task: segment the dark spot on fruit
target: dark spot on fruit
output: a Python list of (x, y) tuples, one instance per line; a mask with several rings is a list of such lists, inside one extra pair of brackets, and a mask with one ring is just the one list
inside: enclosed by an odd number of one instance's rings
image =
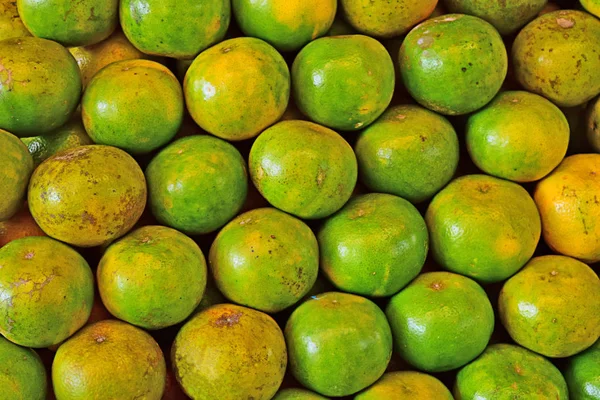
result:
[(467, 70), (467, 68), (465, 67), (463, 67), (461, 68), (462, 72), (466, 72)]
[(271, 239), (276, 239), (276, 236), (274, 235), (270, 235)]

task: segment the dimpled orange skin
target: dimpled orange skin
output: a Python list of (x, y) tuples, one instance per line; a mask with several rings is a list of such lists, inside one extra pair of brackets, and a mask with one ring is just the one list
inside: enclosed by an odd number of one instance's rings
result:
[(600, 154), (578, 154), (565, 158), (555, 170), (538, 184), (534, 194), (534, 198), (541, 215), (543, 237), (547, 244), (556, 252), (589, 262), (600, 261)]
[(91, 145), (74, 148), (57, 154), (43, 162), (34, 172), (30, 181), (28, 199), (30, 210), (38, 225), (50, 236), (70, 244), (82, 247), (90, 247), (105, 244), (127, 233), (137, 221), (145, 208), (147, 191), (144, 175), (136, 161), (124, 151), (108, 146)]

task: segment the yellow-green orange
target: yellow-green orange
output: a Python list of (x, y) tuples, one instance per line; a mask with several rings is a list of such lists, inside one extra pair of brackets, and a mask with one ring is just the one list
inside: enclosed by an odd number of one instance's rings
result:
[(494, 328), (494, 312), (485, 292), (475, 281), (463, 276), (446, 272), (431, 272), (420, 275), (405, 288), (393, 297), (387, 307), (386, 312), (394, 337), (395, 349), (404, 360), (421, 370), (432, 372), (448, 371), (462, 366), (474, 359), (486, 348)]
[(191, 115), (202, 129), (226, 140), (242, 140), (255, 137), (263, 130), (280, 119), (288, 104), (290, 89), (290, 81), (289, 70), (282, 56), (269, 44), (259, 39), (246, 37), (227, 40), (201, 53), (194, 61), (187, 71), (184, 81), (184, 89), (187, 107)]
[(346, 293), (329, 292), (312, 297), (297, 308), (288, 320), (285, 329), (285, 335), (289, 353), (291, 373), (302, 385), (323, 395), (337, 397), (351, 395), (369, 386), (382, 376), (391, 357), (392, 349), (392, 337), (389, 325), (384, 314), (378, 306), (366, 298)]
[(589, 103), (586, 124), (586, 132), (587, 140), (592, 147), (595, 152), (600, 152), (600, 96)]
[(157, 62), (146, 60), (123, 60), (108, 65), (95, 75), (86, 89), (82, 101), (82, 117), (85, 128), (91, 138), (95, 143), (113, 146), (123, 149), (130, 153), (147, 153), (168, 143), (178, 131), (182, 123), (184, 110), (183, 92), (180, 83), (170, 70)]
[(283, 389), (276, 394), (273, 400), (328, 400), (324, 397), (310, 391), (303, 389)]
[(570, 398), (572, 400), (595, 400), (600, 399), (600, 339), (595, 344), (583, 352), (576, 355), (570, 358), (564, 371), (564, 375), (568, 385)]
[(562, 107), (571, 107), (584, 103), (600, 93), (600, 37), (600, 20), (587, 13), (574, 10), (561, 10), (542, 15), (523, 28), (516, 38), (512, 48), (512, 55), (515, 75), (518, 81), (526, 90), (542, 95)]
[(269, 0), (258, 2), (251, 0), (233, 0), (232, 3), (234, 15), (241, 29), (246, 35), (263, 39), (281, 51), (291, 51), (299, 49), (312, 40), (324, 35), (332, 25), (337, 9), (337, 0)]
[(504, 326), (515, 342), (533, 351), (549, 357), (566, 357), (579, 353), (592, 345), (600, 336), (600, 280), (593, 270), (585, 264), (570, 257), (551, 255), (533, 258), (524, 269), (508, 280), (503, 286), (499, 299), (499, 312)]
[(401, 372), (392, 372), (384, 374), (382, 378), (372, 386), (361, 393), (354, 397), (354, 400), (418, 400), (425, 399), (448, 400), (454, 400), (451, 394), (447, 387), (435, 377), (423, 373), (412, 371), (403, 371)]
[(415, 203), (429, 199), (450, 181), (456, 170), (459, 159), (459, 143), (455, 130), (446, 118), (431, 111), (416, 105), (402, 105), (391, 107), (376, 121), (360, 133), (355, 145), (355, 150), (359, 167), (359, 179), (372, 191), (394, 194)]
[(600, 154), (578, 154), (566, 158), (555, 170), (538, 184), (534, 194), (534, 198), (541, 216), (544, 240), (556, 252), (590, 262), (600, 261)]
[(0, 306), (0, 333), (9, 340), (20, 345), (39, 348), (46, 347), (59, 343), (70, 336), (85, 324), (90, 314), (94, 297), (93, 276), (88, 264), (77, 252), (64, 244), (47, 237), (25, 237), (11, 242), (0, 249)]
[(504, 399), (515, 399), (544, 400), (548, 399), (569, 400), (567, 385), (559, 370), (550, 362), (543, 357), (522, 347), (509, 344), (496, 344), (488, 347), (480, 357), (460, 370), (457, 376), (454, 391), (456, 399), (476, 399), (481, 400)]
[(439, 0), (340, 0), (340, 6), (344, 16), (352, 26), (360, 32), (370, 36), (389, 38), (399, 36), (407, 32), (415, 25), (429, 17), (437, 5)]
[(162, 150), (150, 163), (146, 171), (149, 190), (149, 200), (153, 214), (161, 224), (167, 225), (188, 234), (198, 234), (211, 232), (220, 228), (238, 213), (245, 201), (248, 189), (248, 181), (245, 162), (238, 150), (230, 144), (220, 139), (206, 135), (195, 135), (177, 140)]
[(212, 244), (209, 257), (210, 267), (219, 290), (233, 302), (269, 313), (278, 312), (298, 302), (312, 287), (317, 277), (319, 266), (319, 248), (315, 236), (309, 227), (300, 220), (274, 208), (259, 208), (247, 212), (238, 216), (221, 230)]
[(89, 247), (105, 244), (127, 233), (137, 221), (143, 212), (146, 202), (146, 184), (143, 173), (135, 160), (124, 151), (109, 146), (91, 145), (78, 147), (61, 152), (44, 161), (34, 172), (30, 181), (28, 196), (29, 207), (33, 216), (42, 229), (50, 236), (67, 243), (82, 247)]
[(465, 275), (486, 283), (505, 280), (523, 267), (533, 254), (541, 235), (541, 222), (535, 203), (525, 189), (515, 183), (484, 175), (468, 175), (455, 180), (435, 196), (429, 206), (425, 217), (430, 233), (431, 247), (434, 258), (442, 266), (451, 271)]
[(26, 147), (17, 137), (6, 131), (0, 129), (0, 164), (2, 167), (2, 173), (0, 176), (0, 191), (2, 195), (0, 202), (0, 221), (6, 220), (12, 217), (22, 205), (29, 181), (29, 179), (34, 167), (33, 160)]
[(76, 62), (67, 50), (59, 44), (49, 40), (31, 37), (23, 37), (0, 40), (0, 53), (2, 57), (0, 68), (0, 129), (5, 129), (20, 137), (37, 135), (51, 131), (66, 123), (79, 103), (82, 88), (79, 69)]
[(274, 396), (282, 382), (287, 364), (286, 346), (282, 332), (274, 320), (268, 315), (256, 310), (229, 304), (220, 304), (209, 308), (195, 315), (179, 332), (173, 344), (171, 357), (177, 379), (188, 396), (196, 400), (235, 400), (244, 399), (269, 400)]
[(291, 120), (281, 122), (264, 131), (254, 143), (250, 151), (249, 162), (250, 175), (254, 184), (265, 199), (275, 207), (304, 219), (315, 219), (327, 217), (340, 209), (349, 199), (357, 180), (357, 162), (351, 147), (339, 134), (325, 127), (306, 121)]
[(589, 12), (594, 15), (600, 18), (600, 1), (598, 0), (580, 0), (581, 5)]
[(57, 400), (74, 400), (95, 399), (99, 400), (128, 399), (160, 400), (165, 387), (166, 373), (165, 359), (159, 346), (150, 335), (138, 328), (117, 320), (104, 320), (87, 326), (59, 347), (52, 365), (52, 380)]
[(394, 65), (388, 53), (383, 45), (371, 37), (360, 35), (349, 35), (345, 36), (325, 37), (313, 41), (304, 47), (296, 57), (292, 67), (292, 82), (294, 97), (299, 109), (313, 121), (331, 128), (350, 131), (366, 127), (381, 115), (390, 103), (393, 94), (395, 83)]
[(569, 144), (569, 125), (562, 111), (548, 100), (538, 95), (523, 91), (508, 91), (500, 93), (488, 106), (469, 117), (466, 132), (466, 141), (469, 154), (477, 166), (483, 171), (494, 176), (518, 182), (528, 182), (541, 179), (553, 170), (563, 159)]
[(125, 321), (146, 329), (159, 329), (179, 323), (189, 316), (199, 304), (205, 290), (207, 270), (204, 256), (196, 243), (185, 235), (171, 228), (160, 226), (145, 226), (134, 231), (108, 247), (99, 263), (97, 271), (98, 288), (104, 304), (111, 314)]
[(12, 38), (31, 36), (31, 34), (27, 29), (19, 16), (16, 0), (0, 0), (0, 41), (5, 39)]
[(399, 51), (400, 70), (404, 84), (411, 95), (423, 106), (446, 115), (457, 115), (469, 113), (486, 105), (498, 92), (507, 74), (507, 53), (502, 39), (493, 26), (480, 18), (459, 14), (448, 14), (428, 20), (414, 28), (406, 37)]
[(45, 400), (47, 393), (47, 381), (45, 368), (39, 356), (33, 350), (21, 347), (0, 336), (0, 387), (2, 390), (0, 393), (0, 399), (5, 400)]

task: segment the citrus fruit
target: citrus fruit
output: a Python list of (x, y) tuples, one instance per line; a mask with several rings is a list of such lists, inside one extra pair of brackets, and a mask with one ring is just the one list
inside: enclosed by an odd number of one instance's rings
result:
[(570, 398), (572, 400), (594, 400), (600, 398), (600, 339), (595, 344), (583, 352), (570, 358), (564, 371), (564, 375), (568, 385)]
[(192, 317), (198, 312), (208, 308), (214, 305), (219, 304), (227, 303), (226, 299), (217, 287), (211, 274), (207, 274), (207, 280), (206, 287), (204, 293), (200, 302), (196, 308), (190, 316)]
[(281, 51), (293, 51), (299, 49), (311, 41), (324, 35), (332, 25), (337, 9), (337, 0), (269, 0), (258, 2), (251, 0), (232, 0), (233, 13), (242, 31), (248, 36), (256, 37), (266, 41)]
[(294, 98), (299, 109), (314, 122), (336, 129), (350, 131), (366, 127), (378, 118), (391, 102), (395, 84), (394, 65), (384, 46), (375, 39), (360, 34), (319, 38), (309, 43), (297, 54), (292, 67), (292, 83)]
[(275, 395), (283, 379), (287, 364), (286, 346), (282, 332), (274, 320), (262, 312), (240, 306), (228, 304), (219, 304), (202, 311), (196, 315), (182, 327), (174, 341), (171, 356), (176, 376), (187, 395), (197, 400), (235, 400), (244, 399), (269, 400)]
[(184, 103), (182, 89), (176, 77), (165, 67), (157, 62), (146, 60), (123, 60), (108, 65), (95, 75), (86, 89), (82, 101), (82, 117), (85, 128), (91, 138), (95, 143), (114, 146), (125, 150), (130, 153), (147, 153), (168, 143), (175, 135), (181, 126), (184, 112)]
[(596, 17), (600, 17), (600, 1), (598, 0), (580, 0), (581, 5), (590, 13), (596, 16)]
[(458, 372), (454, 390), (455, 397), (461, 399), (479, 399), (483, 400), (500, 399), (536, 399), (543, 400), (548, 399), (565, 400), (569, 399), (566, 383), (559, 370), (551, 363), (543, 357), (519, 346), (508, 344), (496, 344), (488, 347), (481, 356), (463, 368)]
[(272, 400), (326, 400), (328, 399), (317, 394), (304, 389), (285, 389), (278, 392)]
[(47, 381), (45, 368), (39, 356), (33, 350), (21, 347), (0, 336), (0, 386), (2, 390), (0, 398), (4, 400), (45, 400), (47, 395)]
[(494, 328), (494, 312), (484, 290), (474, 281), (464, 276), (446, 272), (431, 272), (420, 275), (406, 287), (392, 298), (387, 307), (386, 312), (394, 337), (395, 349), (402, 358), (412, 365), (424, 371), (433, 372), (447, 371), (463, 366), (478, 356), (486, 347)]
[(523, 269), (504, 284), (499, 299), (499, 311), (503, 324), (514, 341), (526, 348), (549, 357), (566, 357), (579, 353), (592, 345), (600, 336), (600, 280), (593, 270), (585, 264), (569, 257), (553, 255), (534, 257)]
[(600, 261), (600, 223), (596, 223), (600, 218), (600, 154), (578, 154), (566, 158), (555, 170), (538, 184), (534, 194), (534, 198), (541, 215), (544, 240), (554, 250), (562, 254), (591, 262)]
[(527, 90), (542, 95), (562, 107), (570, 107), (584, 103), (600, 93), (600, 76), (597, 72), (600, 68), (600, 20), (584, 12), (573, 10), (562, 10), (545, 14), (537, 18), (520, 31), (514, 42), (512, 49), (515, 76), (520, 84)]
[(586, 130), (587, 140), (595, 152), (600, 152), (600, 96), (590, 102), (588, 107), (588, 111), (586, 123)]
[(391, 357), (392, 349), (392, 337), (389, 325), (384, 314), (377, 305), (365, 298), (347, 293), (330, 292), (314, 296), (296, 308), (288, 320), (284, 330), (289, 352), (291, 373), (302, 385), (323, 395), (336, 397), (352, 395), (377, 381), (383, 374)]
[(23, 23), (18, 13), (17, 2), (14, 0), (0, 0), (0, 41), (5, 39), (22, 37), (27, 36), (31, 36), (31, 34)]
[(27, 206), (25, 205), (8, 220), (0, 222), (0, 247), (5, 245), (14, 240), (30, 236), (45, 236), (45, 234), (37, 224), (31, 215)]
[(425, 222), (415, 207), (406, 200), (389, 194), (371, 193), (354, 197), (338, 212), (325, 221), (318, 234), (322, 270), (338, 289), (366, 296), (390, 296), (396, 293), (418, 275), (425, 261), (428, 249), (428, 234)]
[(337, 36), (358, 34), (359, 32), (354, 29), (345, 19), (340, 16), (340, 9), (338, 6), (338, 12), (329, 30), (325, 36)]
[(360, 32), (370, 36), (389, 38), (399, 36), (407, 32), (415, 25), (429, 17), (435, 8), (438, 0), (341, 0), (340, 5), (344, 16), (352, 26)]
[(58, 400), (96, 399), (100, 400), (119, 399), (135, 399), (160, 400), (165, 387), (166, 367), (163, 354), (159, 346), (150, 335), (138, 328), (117, 320), (104, 320), (87, 326), (59, 347), (52, 365), (52, 378), (55, 394)]
[(187, 107), (192, 117), (200, 127), (210, 133), (227, 140), (242, 140), (254, 137), (282, 116), (288, 104), (290, 88), (289, 70), (282, 56), (269, 44), (259, 39), (246, 37), (227, 40), (201, 53), (194, 61), (187, 71), (184, 81), (184, 89)]
[(201, 2), (194, 0), (121, 0), (120, 5), (120, 20), (123, 31), (134, 46), (144, 53), (154, 55), (183, 59), (194, 58), (203, 50), (222, 40), (225, 35), (230, 22), (231, 7), (229, 0), (205, 0)]
[(159, 222), (188, 234), (198, 234), (211, 232), (221, 227), (236, 215), (243, 205), (248, 189), (248, 182), (245, 162), (236, 148), (223, 140), (206, 135), (196, 135), (177, 140), (166, 147), (152, 159), (146, 170), (149, 190), (149, 200), (153, 214)]
[(20, 137), (37, 135), (52, 131), (67, 122), (78, 104), (82, 88), (79, 69), (76, 62), (67, 50), (59, 44), (49, 40), (31, 37), (22, 37), (0, 40), (0, 53), (2, 57), (0, 64), (0, 117), (0, 128), (5, 129)]
[(88, 264), (77, 252), (64, 244), (47, 237), (26, 237), (11, 242), (0, 249), (0, 300), (0, 314), (4, 316), (0, 321), (0, 333), (9, 340), (23, 346), (42, 348), (58, 343), (69, 337), (85, 324), (90, 314), (94, 295), (93, 276)]
[(462, 274), (482, 282), (498, 282), (506, 279), (522, 268), (533, 255), (541, 235), (541, 226), (539, 213), (533, 200), (524, 188), (515, 183), (484, 175), (468, 175), (454, 180), (434, 197), (427, 210), (425, 217), (430, 234), (432, 254), (439, 264), (450, 271)]
[(0, 129), (0, 147), (2, 150), (0, 153), (0, 163), (3, 171), (0, 177), (0, 190), (2, 193), (2, 197), (0, 201), (0, 221), (7, 220), (13, 216), (22, 205), (31, 173), (33, 172), (33, 160), (26, 146), (14, 135), (4, 130)]
[(311, 288), (316, 280), (319, 267), (319, 250), (317, 241), (311, 229), (302, 221), (274, 208), (259, 208), (241, 214), (223, 228), (212, 243), (209, 256), (210, 267), (219, 290), (228, 298), (236, 303), (270, 313), (280, 311), (298, 302)]
[(24, 24), (34, 36), (55, 41), (67, 46), (78, 46), (95, 44), (105, 39), (112, 34), (118, 23), (118, 0), (80, 0), (76, 1), (62, 0), (17, 0), (19, 14)]
[(250, 175), (254, 184), (265, 199), (275, 207), (304, 219), (316, 219), (328, 216), (340, 209), (350, 197), (357, 181), (357, 162), (351, 147), (339, 134), (325, 127), (306, 121), (293, 120), (280, 122), (266, 130), (258, 137), (252, 146), (249, 158)]
[(359, 175), (361, 182), (374, 191), (394, 194), (415, 203), (429, 199), (450, 181), (456, 170), (459, 158), (459, 143), (455, 130), (445, 117), (416, 105), (401, 105), (391, 107), (376, 121), (360, 133), (355, 145), (355, 150), (359, 167)]
[(451, 393), (437, 378), (423, 373), (412, 371), (404, 371), (400, 372), (392, 372), (384, 374), (380, 380), (370, 387), (356, 396), (354, 400), (417, 400), (426, 399), (453, 400)]
[(204, 256), (196, 243), (185, 235), (171, 228), (160, 226), (145, 226), (132, 232), (108, 247), (99, 263), (97, 271), (98, 288), (104, 304), (110, 312), (118, 318), (146, 329), (159, 329), (179, 323), (189, 316), (199, 304), (205, 290), (207, 270)]
[(131, 229), (143, 212), (146, 202), (146, 184), (143, 173), (134, 159), (123, 151), (109, 146), (91, 145), (78, 147), (61, 152), (44, 161), (34, 172), (30, 181), (28, 196), (30, 210), (38, 225), (51, 237), (79, 247), (89, 247), (105, 244), (123, 235)]
[(493, 26), (480, 18), (459, 14), (449, 14), (426, 20), (409, 32), (401, 46), (399, 54), (400, 70), (403, 82), (409, 92), (418, 103), (434, 111), (449, 115), (457, 115), (469, 113), (486, 105), (498, 92), (507, 74), (507, 54), (502, 39)]
[[(487, 106), (469, 117), (466, 132), (466, 142), (470, 156), (479, 168), (490, 175), (519, 182), (527, 182), (541, 179), (553, 170), (563, 159), (569, 143), (569, 124), (560, 109), (543, 97), (524, 91), (507, 91), (501, 93)], [(525, 130), (528, 135), (522, 135)]]

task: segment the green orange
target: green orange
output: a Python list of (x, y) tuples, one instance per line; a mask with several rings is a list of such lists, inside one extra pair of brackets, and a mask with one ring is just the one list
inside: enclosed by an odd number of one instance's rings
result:
[[(494, 176), (518, 182), (528, 182), (541, 179), (553, 170), (563, 159), (569, 144), (569, 124), (561, 110), (548, 100), (538, 95), (523, 91), (507, 91), (501, 93), (487, 106), (469, 117), (466, 132), (466, 141), (469, 153), (476, 165), (483, 171)], [(525, 130), (528, 135), (522, 135)]]
[(152, 159), (146, 170), (149, 192), (149, 201), (153, 214), (161, 224), (167, 225), (188, 234), (198, 234), (211, 232), (220, 228), (236, 215), (243, 206), (248, 189), (248, 181), (245, 162), (238, 150), (230, 144), (220, 139), (206, 135), (196, 135), (177, 140), (166, 147)]
[(498, 302), (499, 306), (498, 310), (504, 326), (515, 342), (533, 351), (549, 357), (567, 357), (579, 353), (592, 345), (600, 336), (600, 280), (593, 270), (585, 264), (569, 257), (550, 255), (533, 258), (524, 269), (511, 278), (504, 284)]
[(310, 391), (303, 389), (283, 389), (278, 392), (272, 400), (328, 400), (324, 397)]
[(41, 348), (59, 343), (70, 336), (85, 324), (90, 314), (94, 295), (93, 276), (89, 266), (83, 257), (66, 245), (47, 237), (26, 237), (11, 242), (0, 249), (0, 300), (0, 316), (0, 333), (9, 340), (23, 346)]
[(79, 103), (82, 87), (79, 69), (76, 62), (67, 50), (59, 44), (49, 40), (31, 37), (23, 37), (0, 40), (0, 53), (2, 57), (0, 64), (0, 119), (0, 129), (5, 129), (20, 137), (37, 135), (52, 131), (67, 122)]
[(360, 133), (354, 147), (359, 167), (359, 179), (372, 191), (394, 194), (415, 203), (425, 201), (434, 195), (450, 181), (456, 170), (459, 159), (459, 143), (455, 130), (445, 117), (417, 105), (401, 105), (391, 107), (376, 121)]
[(174, 341), (171, 356), (176, 377), (186, 394), (196, 400), (235, 400), (244, 399), (269, 400), (274, 396), (282, 382), (287, 364), (286, 344), (281, 330), (273, 319), (266, 314), (255, 310), (230, 304), (219, 304), (198, 313), (182, 327)]
[(0, 192), (2, 192), (2, 197), (0, 201), (0, 221), (7, 220), (13, 216), (22, 205), (24, 196), (25, 196), (29, 179), (34, 167), (33, 160), (26, 147), (17, 137), (6, 131), (0, 129), (0, 162), (2, 169), (0, 176)]
[(385, 47), (375, 39), (362, 35), (346, 35), (320, 38), (309, 43), (297, 54), (292, 67), (292, 84), (295, 101), (302, 112), (315, 122), (337, 130), (351, 131), (366, 127), (378, 118), (385, 110), (392, 99), (395, 83), (394, 65)]
[(589, 102), (586, 124), (586, 131), (587, 141), (592, 147), (595, 152), (600, 152), (600, 97), (599, 97)]
[(485, 292), (475, 281), (463, 276), (446, 272), (431, 272), (420, 275), (405, 288), (393, 297), (387, 306), (386, 314), (391, 326), (394, 337), (395, 349), (404, 360), (420, 370), (431, 372), (448, 371), (462, 366), (473, 360), (486, 348), (494, 328), (494, 312)]
[(384, 314), (378, 306), (366, 298), (346, 293), (329, 292), (312, 297), (300, 305), (292, 314), (288, 320), (285, 329), (285, 334), (290, 360), (290, 371), (299, 382), (307, 388), (326, 396), (338, 397), (351, 395), (367, 387), (379, 379), (386, 369), (392, 353), (392, 337), (389, 325)]
[(414, 28), (406, 37), (400, 49), (399, 58), (401, 75), (405, 86), (414, 99), (422, 105), (434, 111), (448, 115), (459, 115), (472, 112), (486, 105), (498, 92), (507, 74), (507, 53), (501, 37), (492, 25), (477, 17), (460, 14), (447, 14), (428, 20)]
[(7, 400), (45, 400), (47, 395), (47, 381), (46, 372), (42, 361), (35, 351), (30, 349), (21, 347), (0, 336), (0, 387), (3, 389), (0, 398)]
[(570, 358), (564, 371), (564, 375), (568, 385), (570, 398), (572, 400), (595, 400), (600, 399), (600, 338), (596, 343), (586, 350)]
[(0, 41), (5, 39), (12, 38), (31, 36), (31, 34), (23, 23), (18, 13), (17, 2), (14, 0), (0, 0)]
[(384, 374), (380, 380), (370, 387), (356, 396), (353, 400), (418, 400), (425, 399), (448, 400), (453, 400), (452, 395), (446, 386), (436, 378), (430, 375), (414, 371), (404, 371), (400, 372), (391, 372)]
[(600, 18), (600, 1), (598, 0), (580, 0), (581, 5), (590, 13)]

